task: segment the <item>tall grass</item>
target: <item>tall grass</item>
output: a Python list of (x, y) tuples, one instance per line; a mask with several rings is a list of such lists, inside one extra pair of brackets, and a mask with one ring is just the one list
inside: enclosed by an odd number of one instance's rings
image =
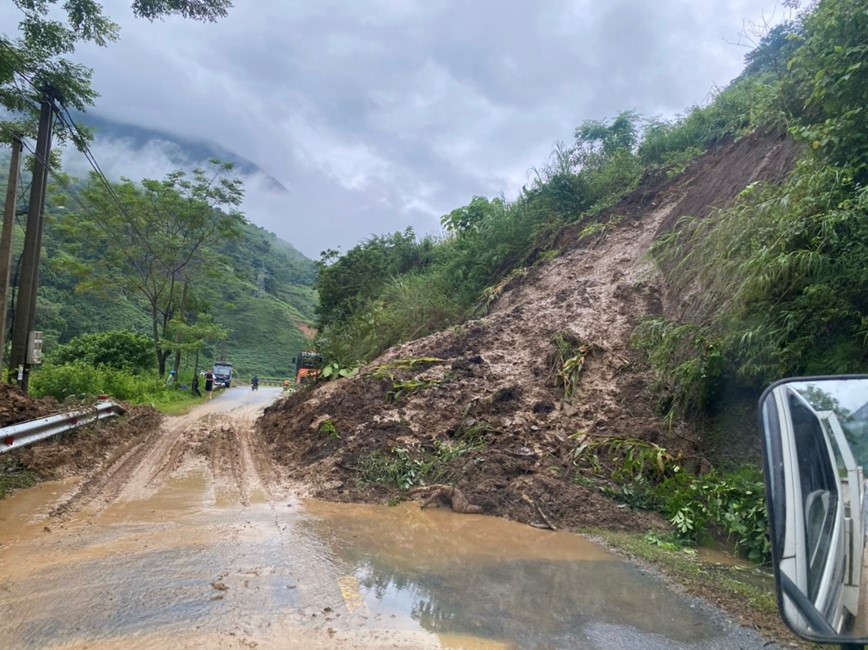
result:
[(866, 344), (868, 300), (863, 288), (868, 280), (868, 190), (861, 188), (854, 194), (836, 171), (819, 161), (803, 161), (786, 184), (780, 187), (753, 186), (744, 191), (734, 206), (710, 219), (685, 221), (675, 235), (659, 242), (653, 252), (675, 290), (692, 296), (690, 313), (694, 324), (717, 329), (723, 336), (723, 346), (740, 377), (761, 383), (785, 374), (818, 374), (862, 371), (868, 359)]

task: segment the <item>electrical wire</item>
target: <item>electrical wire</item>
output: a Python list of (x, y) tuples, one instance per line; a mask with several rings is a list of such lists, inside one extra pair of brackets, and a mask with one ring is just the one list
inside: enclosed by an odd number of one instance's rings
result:
[(61, 123), (67, 130), (90, 165), (108, 191), (110, 195), (117, 205), (123, 215), (128, 216), (126, 208), (120, 200), (111, 184), (108, 180), (88, 145), (85, 135), (74, 121), (68, 109), (62, 101), (60, 103), (63, 112), (55, 107), (55, 112)]
[[(127, 224), (143, 241), (147, 241), (134, 219), (131, 218), (125, 206), (118, 196), (89, 147), (86, 135), (76, 123), (62, 99), (56, 98), (62, 108), (58, 108), (54, 101), (50, 102), (54, 118), (67, 132), (87, 161), (117, 207), (126, 220)], [(48, 160), (43, 160), (28, 143), (25, 143), (26, 148), (36, 158), (40, 160), (54, 180), (58, 181), (84, 211), (91, 212), (65, 178), (57, 174)], [(27, 95), (18, 85), (13, 76), (13, 83), (20, 97), (25, 104), (29, 104), (33, 110), (42, 110), (36, 104), (35, 100)], [(20, 54), (1, 38), (0, 44), (14, 55), (25, 68), (27, 63)], [(13, 71), (30, 84), (38, 93), (43, 94), (32, 78), (20, 70)]]
[[(17, 49), (13, 47), (3, 39), (0, 39), (0, 45), (10, 52), (18, 61), (25, 70), (28, 66), (28, 62), (25, 60)], [(31, 77), (21, 70), (15, 70), (15, 72), (30, 83), (30, 85), (34, 87), (34, 89), (39, 90)]]
[(41, 162), (45, 167), (48, 173), (55, 181), (59, 183), (71, 198), (73, 198), (82, 210), (89, 211), (87, 206), (78, 194), (75, 189), (62, 174), (58, 173), (53, 167), (50, 162), (43, 159), (28, 142), (22, 141), (25, 148), (33, 157)]
[[(52, 110), (60, 124), (65, 128), (96, 174), (124, 216), (128, 216), (125, 207), (114, 190), (89, 147), (87, 143), (87, 138), (82, 130), (75, 122), (63, 101), (59, 100), (61, 110), (52, 101)], [(4, 40), (0, 38), (0, 45), (11, 53), (24, 68), (27, 63), (17, 50), (11, 46)], [(37, 108), (33, 99), (27, 96), (21, 88), (15, 82), (13, 77), (13, 82), (22, 100), (33, 108)], [(24, 79), (37, 91), (40, 91), (33, 79), (20, 69), (13, 71)], [(41, 160), (49, 172), (53, 171), (48, 161)], [(36, 155), (28, 145), (28, 150)], [(57, 181), (57, 175), (52, 175)]]

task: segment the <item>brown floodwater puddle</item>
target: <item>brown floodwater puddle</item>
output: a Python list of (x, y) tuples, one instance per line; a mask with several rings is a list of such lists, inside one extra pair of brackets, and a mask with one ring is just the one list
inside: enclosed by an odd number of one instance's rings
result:
[(62, 522), (45, 517), (74, 484), (46, 484), (16, 493), (0, 504), (0, 639), (14, 648), (180, 648), (207, 647), (310, 648), (353, 647), (460, 648), (669, 647), (678, 642), (690, 648), (752, 646), (742, 639), (730, 640), (731, 626), (718, 616), (587, 540), (570, 533), (543, 531), (497, 518), (421, 509), (411, 502), (392, 507), (325, 503), (313, 500), (233, 502), (203, 467), (172, 479), (141, 500), (118, 501), (95, 513), (83, 510)]

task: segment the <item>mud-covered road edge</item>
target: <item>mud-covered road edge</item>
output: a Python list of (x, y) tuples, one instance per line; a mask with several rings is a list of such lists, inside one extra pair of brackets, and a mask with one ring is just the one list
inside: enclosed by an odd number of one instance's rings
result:
[(707, 563), (685, 548), (670, 548), (656, 544), (643, 532), (621, 532), (593, 528), (574, 531), (591, 541), (600, 544), (619, 557), (662, 579), (675, 590), (715, 606), (741, 625), (753, 629), (767, 641), (785, 647), (810, 649), (819, 647), (797, 638), (785, 625), (779, 616), (772, 577), (769, 569), (769, 588), (763, 588), (744, 579), (746, 571), (767, 571), (759, 564), (752, 568), (719, 566)]

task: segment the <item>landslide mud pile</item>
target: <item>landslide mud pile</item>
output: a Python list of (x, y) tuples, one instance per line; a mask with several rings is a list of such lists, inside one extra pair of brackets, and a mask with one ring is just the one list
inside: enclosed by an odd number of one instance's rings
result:
[[(752, 136), (702, 156), (677, 180), (646, 179), (638, 191), (599, 219), (604, 223), (616, 216), (621, 218), (602, 238), (578, 239), (577, 230), (561, 235), (559, 258), (533, 267), (504, 291), (485, 318), (391, 349), (363, 369), (357, 377), (323, 384), (271, 406), (257, 424), (277, 461), (286, 466), (290, 476), (312, 486), (313, 496), (334, 500), (384, 502), (401, 494), (398, 484), (450, 483), (483, 512), (545, 526), (594, 526), (625, 530), (656, 525), (656, 520), (606, 498), (579, 477), (574, 457), (579, 440), (631, 438), (653, 442), (690, 456), (697, 443), (688, 431), (670, 430), (655, 411), (646, 368), (631, 347), (631, 333), (642, 318), (677, 311), (677, 297), (669, 296), (647, 254), (650, 244), (685, 215), (703, 216), (730, 203), (748, 184), (759, 180), (779, 182), (793, 165), (794, 147), (788, 140), (770, 136)], [(558, 376), (567, 357), (572, 360), (575, 383)]]
[[(0, 455), (0, 472), (15, 473), (23, 470), (35, 473), (42, 479), (60, 479), (85, 473), (100, 465), (125, 445), (159, 426), (161, 416), (149, 407), (134, 407), (123, 417), (103, 420), (77, 430), (24, 447)], [(0, 428), (46, 417), (81, 407), (62, 405), (52, 398), (35, 399), (24, 394), (16, 387), (0, 383)]]
[(37, 400), (24, 395), (18, 388), (0, 382), (0, 428), (48, 416), (61, 411), (56, 401), (50, 398)]

